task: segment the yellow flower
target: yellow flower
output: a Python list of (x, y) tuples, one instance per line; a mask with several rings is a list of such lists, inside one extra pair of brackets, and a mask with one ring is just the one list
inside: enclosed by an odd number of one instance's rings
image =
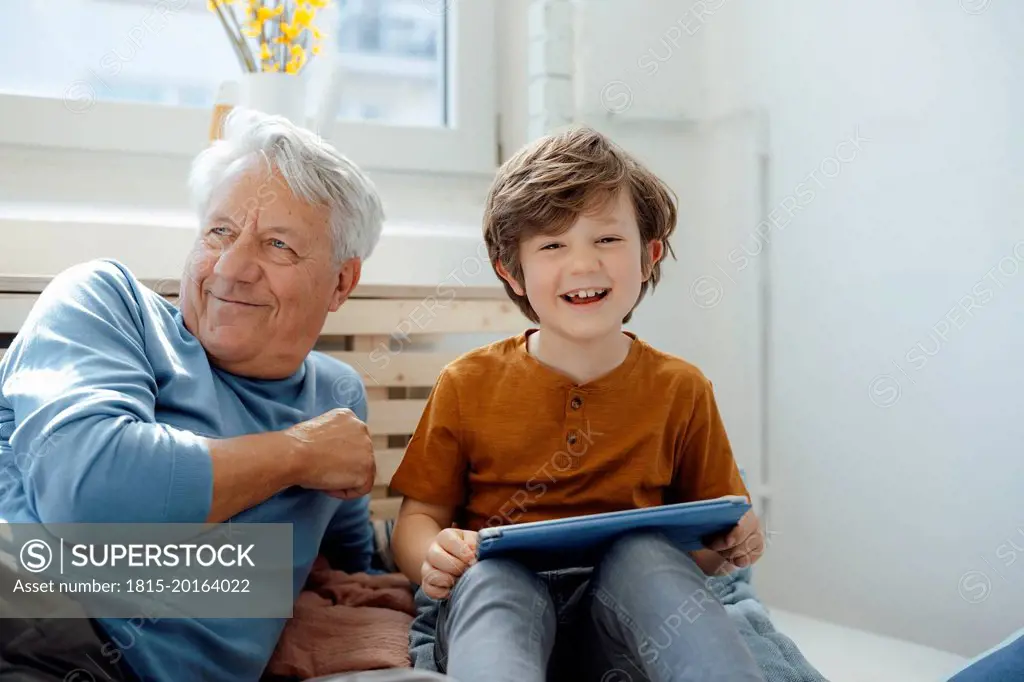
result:
[(257, 21), (262, 22), (269, 20), (278, 16), (285, 10), (282, 4), (274, 8), (269, 8), (262, 6), (257, 10)]
[(289, 59), (285, 66), (286, 73), (293, 74), (298, 73), (307, 62), (308, 58), (307, 51), (300, 45), (296, 44), (290, 46), (288, 54)]
[(294, 24), (290, 24), (286, 22), (281, 22), (280, 27), (283, 36), (289, 41), (294, 41), (303, 30), (302, 27)]
[[(322, 41), (326, 35), (314, 23), (318, 10), (330, 6), (330, 0), (299, 0), (289, 3), (271, 3), (267, 0), (207, 0), (207, 8), (214, 12), (233, 12), (226, 7), (230, 5), (238, 8), (239, 21), (242, 35), (257, 39), (259, 44), (258, 56), (264, 71), (275, 72), (284, 71), (290, 74), (298, 74), (311, 57), (323, 53)], [(267, 41), (259, 40), (269, 20), (279, 30), (271, 32), (277, 36)], [(284, 65), (279, 62), (279, 45), (286, 45), (288, 58)], [(311, 46), (305, 49), (302, 45), (307, 30), (311, 38)], [(286, 13), (285, 8), (295, 8)]]
[(316, 13), (315, 10), (302, 6), (298, 6), (293, 15), (293, 22), (295, 26), (308, 27), (314, 18)]

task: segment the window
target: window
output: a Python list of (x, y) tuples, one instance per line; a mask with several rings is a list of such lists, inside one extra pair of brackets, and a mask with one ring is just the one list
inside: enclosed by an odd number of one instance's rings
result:
[[(18, 24), (32, 30), (11, 31), (0, 45), (0, 63), (20, 65), (0, 72), (0, 115), (10, 123), (0, 134), (0, 143), (7, 142), (165, 153), (193, 153), (205, 140), (211, 106), (220, 83), (240, 77), (242, 70), (217, 17), (207, 9), (205, 0), (29, 0), (20, 4)], [(452, 167), (439, 170), (484, 171), (493, 167), (495, 127), (493, 95), (494, 45), (493, 0), (332, 0), (330, 9), (319, 14), (315, 23), (328, 35), (323, 47), (334, 50), (344, 67), (344, 93), (338, 116), (339, 128), (330, 137), (365, 143), (368, 157), (379, 153), (370, 149), (374, 135), (346, 127), (365, 124), (380, 130), (393, 145), (404, 144), (404, 150), (388, 150), (376, 165), (404, 169), (440, 163)], [(312, 106), (327, 60), (314, 58), (309, 67)], [(177, 127), (158, 136), (153, 129), (169, 125)], [(32, 129), (27, 135), (15, 129), (21, 123)], [(456, 143), (445, 151), (438, 146), (446, 140)]]
[[(163, 6), (151, 0), (36, 0), (23, 6), (25, 15), (19, 22), (33, 31), (11, 31), (11, 40), (0, 41), (0, 63), (21, 65), (0, 73), (0, 91), (48, 97), (68, 97), (70, 110), (86, 110), (94, 100), (142, 102), (210, 108), (220, 82), (238, 77), (241, 72), (216, 16), (205, 9), (205, 3), (167, 0)], [(328, 34), (327, 44), (340, 54), (345, 63), (347, 100), (341, 116), (350, 118), (369, 108), (377, 121), (442, 126), (446, 124), (444, 100), (444, 13), (430, 12), (421, 0), (335, 0), (335, 5), (318, 18), (318, 26)], [(55, 46), (53, 50), (38, 49), (40, 45)]]
[(416, 125), (447, 125), (444, 93), (445, 27), (443, 12), (430, 12), (423, 0), (341, 0), (336, 44), (348, 74), (347, 81), (354, 96), (348, 99), (342, 113), (344, 117), (354, 118), (359, 111), (369, 112), (368, 119)]

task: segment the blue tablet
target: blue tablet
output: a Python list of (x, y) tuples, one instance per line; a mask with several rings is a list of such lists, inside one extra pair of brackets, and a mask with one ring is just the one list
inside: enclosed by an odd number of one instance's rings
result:
[(499, 557), (513, 558), (538, 571), (572, 567), (592, 567), (598, 562), (605, 548), (619, 536), (637, 530), (659, 530), (686, 552), (704, 547), (703, 539), (711, 535), (730, 530), (751, 507), (745, 496), (726, 496), (714, 499), (543, 521), (487, 528), (479, 531), (478, 560)]

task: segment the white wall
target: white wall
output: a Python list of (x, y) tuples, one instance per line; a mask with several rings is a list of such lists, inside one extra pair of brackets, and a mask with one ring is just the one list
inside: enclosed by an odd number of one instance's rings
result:
[(1024, 549), (1024, 421), (1020, 420), (1024, 369), (1019, 346), (1024, 334), (1024, 193), (1024, 136), (1018, 126), (1024, 115), (1024, 5), (1005, 2), (895, 2), (879, 0), (836, 8), (832, 3), (784, 2), (767, 9), (745, 2), (742, 34), (750, 40), (749, 85), (772, 113), (773, 205), (815, 169), (835, 174), (834, 165), (822, 166), (841, 141), (859, 133), (870, 140), (835, 179), (823, 178), (817, 198), (772, 242), (773, 304), (772, 442), (778, 528), (789, 535), (764, 578), (771, 597), (803, 610), (966, 654), (976, 654), (1021, 626), (1024, 609), (1024, 556), (1007, 543)]
[[(838, 3), (703, 0), (688, 6), (665, 0), (591, 3), (599, 30), (588, 43), (597, 59), (580, 101), (591, 104), (610, 85), (613, 108), (633, 98), (623, 115), (690, 114), (715, 124), (716, 135), (747, 135), (722, 132), (729, 111), (760, 106), (769, 116), (771, 162), (766, 206), (777, 224), (758, 229), (756, 219), (728, 249), (699, 238), (702, 263), (673, 277), (672, 288), (654, 298), (644, 324), (659, 341), (703, 349), (714, 342), (703, 319), (717, 335), (728, 329), (712, 316), (693, 317), (695, 305), (713, 300), (716, 289), (690, 289), (698, 277), (717, 274), (723, 304), (756, 269), (770, 265), (770, 380), (767, 404), (773, 544), (756, 577), (761, 596), (774, 605), (969, 655), (991, 646), (1020, 625), (1024, 604), (1024, 421), (1021, 416), (1024, 363), (1019, 358), (1024, 329), (1024, 193), (1024, 135), (1017, 126), (1024, 116), (1024, 5), (974, 0), (926, 3), (884, 0)], [(723, 181), (715, 160), (666, 135), (656, 156), (665, 164), (676, 157), (681, 179), (699, 183), (701, 228), (716, 230), (742, 215), (734, 204), (751, 201), (748, 183)], [(757, 315), (734, 317), (733, 333), (757, 336)], [(740, 411), (725, 413), (730, 429)]]

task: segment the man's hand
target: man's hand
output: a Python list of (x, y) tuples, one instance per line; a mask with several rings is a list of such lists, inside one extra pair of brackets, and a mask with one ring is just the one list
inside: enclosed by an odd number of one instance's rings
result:
[(438, 534), (428, 550), (421, 568), (421, 585), (425, 594), (433, 599), (444, 599), (448, 597), (458, 578), (476, 562), (476, 553), (478, 545), (478, 534), (473, 531), (450, 528), (445, 528)]
[(373, 446), (368, 427), (350, 409), (338, 408), (286, 429), (285, 433), (296, 446), (292, 455), (296, 473), (294, 480), (297, 486), (324, 491), (333, 496), (345, 499), (352, 499), (369, 493), (373, 487), (376, 473)]
[(708, 538), (705, 542), (705, 546), (719, 554), (723, 559), (740, 568), (752, 565), (760, 558), (764, 551), (765, 545), (764, 535), (759, 522), (753, 510), (748, 510), (735, 526), (726, 533)]

